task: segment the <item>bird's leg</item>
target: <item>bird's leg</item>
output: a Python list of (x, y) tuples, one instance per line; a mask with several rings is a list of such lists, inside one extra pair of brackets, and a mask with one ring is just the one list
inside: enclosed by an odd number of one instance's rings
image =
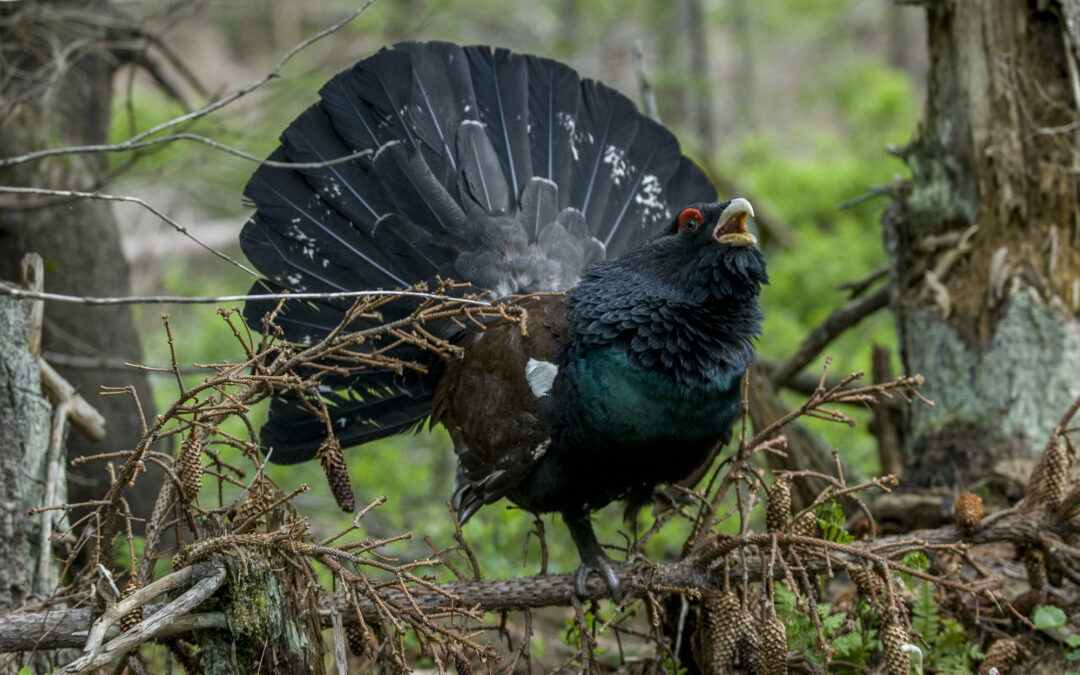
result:
[(595, 572), (601, 576), (616, 602), (621, 601), (622, 593), (619, 581), (612, 566), (612, 561), (603, 551), (596, 537), (588, 514), (564, 514), (564, 519), (579, 553), (581, 564), (576, 573), (575, 580), (575, 591), (578, 596), (586, 597), (586, 583), (589, 575)]

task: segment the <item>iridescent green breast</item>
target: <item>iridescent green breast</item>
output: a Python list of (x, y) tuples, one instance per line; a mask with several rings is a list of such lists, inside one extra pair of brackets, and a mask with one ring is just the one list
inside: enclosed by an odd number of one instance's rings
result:
[(679, 383), (664, 373), (631, 365), (625, 352), (612, 349), (587, 350), (567, 365), (567, 374), (573, 386), (581, 422), (596, 434), (620, 444), (633, 445), (654, 444), (658, 442), (714, 442), (726, 430), (737, 407), (739, 374), (716, 380), (689, 384)]

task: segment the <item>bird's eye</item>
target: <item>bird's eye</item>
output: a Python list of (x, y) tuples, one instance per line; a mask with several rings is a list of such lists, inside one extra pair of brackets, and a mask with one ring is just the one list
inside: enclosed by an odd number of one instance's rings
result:
[(688, 230), (693, 232), (700, 226), (703, 221), (703, 217), (700, 211), (694, 208), (687, 208), (680, 213), (678, 221), (678, 231)]

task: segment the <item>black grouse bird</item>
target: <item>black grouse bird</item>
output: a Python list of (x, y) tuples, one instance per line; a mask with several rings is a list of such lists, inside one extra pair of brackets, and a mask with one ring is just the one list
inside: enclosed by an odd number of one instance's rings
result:
[[(638, 113), (629, 99), (555, 61), (487, 47), (432, 43), (400, 43), (356, 64), (324, 85), (320, 98), (285, 130), (271, 160), (315, 164), (370, 149), (370, 155), (317, 168), (258, 168), (244, 190), (257, 209), (240, 234), (244, 253), (266, 277), (252, 292), (356, 290), (403, 287), (441, 275), (500, 295), (566, 291), (526, 300), (528, 337), (507, 321), (467, 330), (452, 322), (428, 328), (463, 348), (463, 356), (447, 363), (419, 350), (408, 355), (429, 365), (425, 375), (367, 369), (349, 377), (327, 374), (320, 393), (332, 413), (335, 434), (345, 447), (416, 428), (427, 419), (448, 428), (460, 463), (452, 497), (463, 523), (481, 506), (505, 497), (531, 512), (561, 512), (581, 555), (576, 591), (584, 595), (587, 576), (595, 570), (616, 594), (619, 583), (591, 528), (590, 513), (614, 500), (649, 501), (656, 484), (684, 479), (703, 463), (729, 426), (738, 404), (740, 379), (754, 356), (753, 343), (760, 329), (759, 286), (768, 281), (762, 256), (744, 225), (752, 207), (742, 198), (717, 203), (715, 189), (665, 128)], [(275, 396), (261, 439), (277, 464), (313, 459), (327, 431), (296, 392)], [(290, 341), (307, 344), (321, 339), (342, 320), (350, 301), (288, 302), (277, 321)], [(275, 302), (248, 302), (245, 319), (258, 329)], [(417, 301), (402, 299), (385, 309), (383, 321), (408, 314)]]

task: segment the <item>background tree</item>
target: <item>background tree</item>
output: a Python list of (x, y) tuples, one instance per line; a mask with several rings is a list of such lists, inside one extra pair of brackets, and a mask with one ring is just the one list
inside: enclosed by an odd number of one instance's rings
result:
[(1042, 449), (1061, 412), (1080, 392), (1080, 334), (1076, 315), (1080, 305), (1080, 265), (1076, 127), (1080, 90), (1077, 74), (1077, 2), (986, 1), (926, 4), (929, 33), (929, 88), (923, 118), (914, 141), (896, 151), (911, 169), (912, 179), (896, 185), (894, 200), (883, 218), (900, 350), (906, 371), (928, 374), (926, 393), (937, 406), (910, 409), (902, 429), (907, 458), (906, 483), (920, 485), (972, 486), (1003, 457), (1028, 456)]
[[(7, 157), (49, 147), (97, 145), (107, 141), (111, 115), (113, 79), (134, 38), (133, 25), (106, 0), (90, 2), (16, 2), (0, 8), (0, 146)], [(21, 258), (30, 251), (41, 255), (45, 262), (45, 290), (56, 293), (122, 296), (130, 294), (129, 270), (110, 203), (52, 196), (4, 194), (0, 196), (0, 279), (21, 280)], [(134, 445), (142, 433), (139, 418), (128, 397), (99, 397), (101, 384), (132, 385), (148, 407), (154, 402), (145, 373), (131, 371), (118, 378), (113, 364), (142, 358), (130, 306), (95, 307), (56, 303), (46, 307), (42, 345), (62, 375), (97, 406), (109, 421), (106, 441), (94, 442), (75, 432), (68, 439), (69, 459)], [(106, 156), (96, 153), (70, 155), (55, 159), (0, 167), (0, 185), (94, 192), (109, 180)], [(76, 503), (98, 498), (109, 485), (99, 466), (69, 468), (69, 497)], [(145, 517), (152, 509), (153, 492), (135, 489), (129, 496), (133, 510)]]

